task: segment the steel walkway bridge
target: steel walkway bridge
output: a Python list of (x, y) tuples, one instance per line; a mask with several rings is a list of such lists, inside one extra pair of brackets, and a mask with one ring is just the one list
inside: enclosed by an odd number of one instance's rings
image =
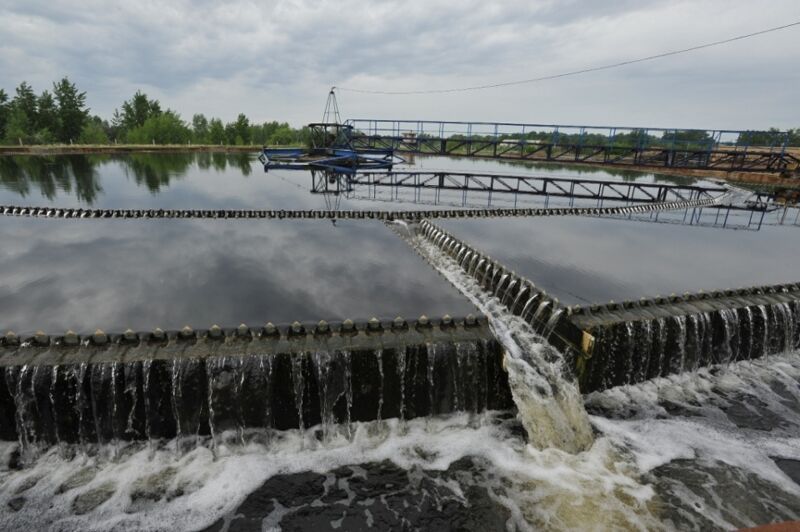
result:
[(461, 156), (516, 160), (617, 166), (692, 169), (749, 172), (800, 173), (800, 158), (787, 150), (789, 139), (788, 132), (771, 131), (716, 130), (581, 126), (503, 123), (352, 119), (344, 122), (350, 129), (350, 146), (357, 150), (395, 150), (409, 153), (448, 156)]

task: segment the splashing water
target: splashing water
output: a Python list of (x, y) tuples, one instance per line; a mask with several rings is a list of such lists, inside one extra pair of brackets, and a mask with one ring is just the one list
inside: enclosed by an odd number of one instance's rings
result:
[(585, 402), (593, 423), (615, 446), (624, 449), (656, 492), (661, 519), (673, 528), (704, 530), (714, 529), (729, 530), (777, 521), (800, 519), (800, 476), (796, 470), (800, 463), (800, 353), (795, 352), (749, 361), (743, 361), (655, 379), (634, 385), (617, 387), (588, 395)]
[(554, 447), (573, 453), (587, 450), (592, 444), (592, 432), (588, 417), (583, 407), (581, 396), (573, 379), (568, 377), (569, 372), (562, 357), (542, 340), (525, 321), (511, 314), (500, 304), (499, 300), (488, 295), (447, 256), (439, 252), (437, 248), (419, 236), (410, 241), (424, 258), (476, 305), (488, 318), (494, 334), (506, 351), (505, 364), (513, 397), (523, 424), (533, 445), (540, 449)]

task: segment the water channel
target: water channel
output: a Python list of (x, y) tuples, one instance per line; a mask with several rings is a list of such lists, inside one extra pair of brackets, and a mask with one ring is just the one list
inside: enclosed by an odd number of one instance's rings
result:
[[(304, 321), (484, 314), (501, 349), (507, 392), (499, 391), (480, 359), (487, 344), (427, 345), (424, 357), (412, 348), (373, 353), (377, 379), (368, 401), (378, 403), (378, 419), (359, 419), (359, 392), (352, 386), (356, 355), (341, 351), (304, 353), (279, 372), (273, 358), (247, 351), (247, 358), (210, 357), (202, 362), (203, 394), (190, 387), (191, 358), (170, 366), (164, 409), (177, 420), (177, 435), (130, 438), (115, 432), (51, 444), (34, 441), (0, 441), (0, 528), (70, 530), (297, 530), (437, 529), (482, 530), (728, 529), (800, 518), (800, 352), (788, 352), (752, 361), (739, 361), (581, 395), (561, 355), (459, 269), (456, 263), (407, 229), (374, 221), (284, 220), (62, 220), (6, 218), (0, 220), (0, 328), (21, 333), (108, 330), (252, 325)], [(635, 220), (578, 217), (447, 221), (439, 224), (568, 303), (602, 302), (692, 290), (796, 281), (798, 228), (765, 224), (755, 231), (739, 213), (738, 228), (714, 226), (712, 213), (700, 213), (705, 224), (686, 223), (683, 211)], [(312, 193), (314, 180), (307, 172), (264, 171), (254, 156), (210, 154), (145, 154), (136, 156), (0, 157), (0, 204), (112, 208), (397, 209), (565, 205), (568, 199), (355, 187), (336, 194)], [(690, 183), (674, 176), (418, 157), (407, 168), (653, 182)], [(236, 398), (264, 386), (299, 391), (285, 409), (298, 409), (299, 427), (251, 426), (246, 412), (225, 416)], [(74, 393), (90, 425), (99, 423), (101, 408), (118, 408), (101, 398), (125, 396), (127, 358), (118, 363), (90, 366), (85, 388)], [(5, 387), (26, 415), (37, 415), (55, 400), (35, 390), (36, 364), (4, 371)], [(422, 394), (427, 410), (414, 417), (390, 404), (413, 393)], [(119, 392), (95, 386), (94, 371), (119, 371)], [(304, 406), (300, 397), (319, 402), (319, 417), (303, 422)], [(148, 365), (138, 361), (133, 388), (147, 386)], [(61, 374), (82, 379), (79, 365), (70, 372), (50, 365), (54, 383)], [(193, 411), (212, 427), (203, 430)], [(514, 402), (494, 400), (504, 392)]]

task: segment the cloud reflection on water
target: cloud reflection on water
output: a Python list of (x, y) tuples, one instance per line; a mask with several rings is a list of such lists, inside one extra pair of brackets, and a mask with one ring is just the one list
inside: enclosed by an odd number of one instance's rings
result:
[(9, 219), (0, 224), (0, 267), (4, 273), (0, 288), (0, 318), (2, 328), (30, 332), (37, 328), (56, 333), (68, 329), (91, 331), (98, 327), (115, 332), (124, 329), (178, 328), (186, 324), (201, 328), (216, 323), (222, 326), (306, 320), (382, 317), (453, 314), (463, 315), (475, 309), (379, 222), (339, 222), (335, 228), (327, 221), (244, 221), (160, 220), (141, 221)]

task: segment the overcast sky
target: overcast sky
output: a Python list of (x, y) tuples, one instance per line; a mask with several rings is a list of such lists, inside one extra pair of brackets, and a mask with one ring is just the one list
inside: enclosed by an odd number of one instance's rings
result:
[[(255, 120), (285, 120), (297, 125), (320, 119), (330, 85), (381, 90), (436, 89), (524, 79), (625, 60), (730, 37), (800, 20), (800, 0), (719, 0), (697, 1), (653, 0), (425, 0), (417, 2), (344, 0), (324, 1), (128, 1), (0, 0), (0, 86), (10, 93), (22, 79), (32, 83), (37, 93), (65, 74), (86, 91), (92, 112), (107, 117), (139, 88), (188, 119), (197, 111), (229, 121), (242, 111)], [(573, 124), (727, 128), (800, 127), (800, 26), (693, 53), (612, 70), (515, 87), (454, 94), (401, 96), (368, 95), (340, 92), (339, 99), (343, 117), (475, 120)]]

